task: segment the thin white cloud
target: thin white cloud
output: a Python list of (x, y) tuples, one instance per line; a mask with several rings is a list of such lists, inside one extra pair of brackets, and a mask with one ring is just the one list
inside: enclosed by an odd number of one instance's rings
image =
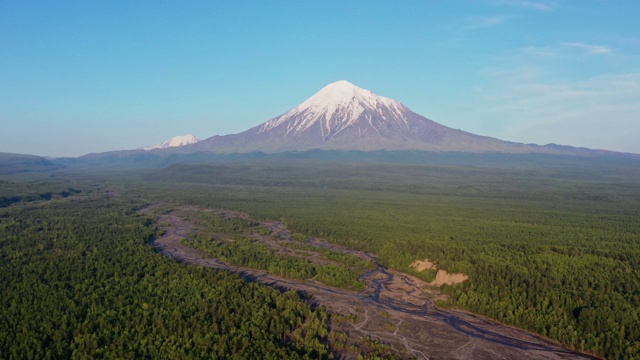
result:
[(486, 16), (473, 16), (465, 18), (460, 24), (460, 28), (463, 30), (474, 30), (488, 28), (496, 26), (506, 22), (509, 18), (508, 16), (498, 15), (488, 15)]
[(515, 50), (510, 54), (517, 56), (521, 62), (537, 62), (545, 60), (551, 61), (554, 59), (558, 59), (562, 58), (566, 59), (575, 58), (577, 53), (577, 52), (569, 50), (574, 49), (578, 49), (580, 54), (584, 53), (597, 55), (601, 55), (613, 53), (613, 49), (607, 46), (575, 42), (562, 42), (555, 46), (535, 46), (522, 47)]
[(550, 12), (555, 10), (557, 6), (557, 1), (530, 0), (495, 0), (494, 3), (500, 5), (536, 10), (541, 11)]
[(574, 42), (566, 42), (561, 44), (564, 46), (578, 48), (586, 51), (587, 53), (592, 54), (607, 54), (612, 52), (612, 49), (606, 46), (600, 45), (596, 45)]
[(640, 98), (640, 72), (631, 72), (594, 76), (580, 80), (568, 81), (554, 81), (542, 78), (537, 79), (530, 77), (525, 81), (519, 76), (509, 77), (510, 71), (494, 72), (486, 73), (493, 77), (495, 86), (484, 97), (486, 107), (479, 112), (496, 122), (493, 126), (499, 137), (515, 141), (539, 143), (556, 143), (639, 153), (636, 136), (640, 131), (637, 115), (640, 111), (640, 104), (636, 99)]
[(486, 69), (481, 73), (491, 79), (502, 79), (500, 78), (509, 79), (514, 83), (519, 82), (519, 83), (526, 82), (532, 82), (544, 75), (544, 71), (538, 67), (528, 66), (522, 66), (515, 68), (492, 68)]
[(525, 47), (518, 49), (518, 53), (523, 56), (544, 57), (555, 57), (559, 55), (558, 50), (550, 47), (536, 47), (528, 46), (530, 47)]

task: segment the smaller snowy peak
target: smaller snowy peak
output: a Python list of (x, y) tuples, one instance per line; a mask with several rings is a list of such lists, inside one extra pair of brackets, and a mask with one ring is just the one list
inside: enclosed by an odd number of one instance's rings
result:
[(196, 143), (201, 140), (190, 134), (186, 134), (188, 135), (174, 137), (166, 141), (156, 145), (142, 148), (144, 150), (162, 149), (166, 148), (177, 147)]

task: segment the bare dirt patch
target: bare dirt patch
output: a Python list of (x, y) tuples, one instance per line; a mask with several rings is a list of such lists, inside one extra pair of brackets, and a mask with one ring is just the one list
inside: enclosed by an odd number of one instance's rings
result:
[(452, 285), (460, 283), (467, 280), (469, 278), (466, 274), (458, 273), (449, 274), (444, 270), (440, 269), (437, 273), (435, 279), (429, 284), (435, 286), (448, 285)]
[(410, 266), (417, 270), (419, 272), (426, 270), (437, 270), (436, 277), (429, 285), (434, 286), (448, 285), (452, 285), (460, 283), (465, 281), (469, 278), (467, 275), (460, 273), (454, 273), (450, 274), (445, 270), (437, 268), (436, 264), (432, 262), (428, 259), (422, 260), (415, 260)]
[(425, 260), (415, 260), (410, 266), (417, 270), (419, 272), (421, 272), (425, 270), (429, 270), (435, 268), (435, 264), (433, 263), (428, 259), (423, 259)]

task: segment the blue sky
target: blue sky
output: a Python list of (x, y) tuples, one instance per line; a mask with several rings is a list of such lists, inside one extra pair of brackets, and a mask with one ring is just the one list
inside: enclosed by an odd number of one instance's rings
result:
[(640, 6), (634, 1), (485, 0), (465, 1), (56, 1), (0, 0), (0, 151), (51, 156), (71, 156), (152, 145), (176, 135), (193, 134), (201, 138), (240, 132), (289, 110), (331, 82), (344, 79), (377, 94), (399, 100), (414, 111), (447, 126), (511, 141), (542, 144), (555, 143), (640, 153)]

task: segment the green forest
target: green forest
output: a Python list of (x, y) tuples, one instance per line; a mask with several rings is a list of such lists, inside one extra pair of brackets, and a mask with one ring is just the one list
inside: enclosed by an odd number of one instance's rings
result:
[[(408, 266), (415, 260), (428, 258), (447, 271), (466, 273), (471, 279), (461, 284), (442, 288), (451, 297), (439, 306), (460, 307), (556, 339), (570, 348), (614, 359), (640, 358), (640, 168), (620, 165), (576, 166), (486, 167), (431, 165), (423, 166), (316, 164), (246, 164), (213, 166), (205, 165), (176, 165), (144, 177), (164, 180), (140, 185), (151, 196), (180, 203), (242, 210), (259, 219), (275, 219), (285, 222), (289, 228), (311, 236), (324, 237), (335, 243), (376, 254), (380, 262), (392, 268), (430, 278), (431, 274), (418, 274)], [(173, 191), (169, 197), (164, 189), (170, 186)]]
[[(3, 309), (0, 315), (0, 359), (72, 359), (155, 358), (312, 359), (333, 357), (326, 340), (328, 335), (328, 314), (322, 307), (312, 308), (294, 292), (284, 292), (256, 283), (249, 283), (230, 273), (180, 264), (155, 252), (149, 242), (157, 232), (152, 221), (136, 212), (144, 204), (121, 197), (110, 197), (103, 190), (90, 187), (72, 196), (34, 201), (29, 196), (41, 194), (45, 185), (2, 182), (3, 190), (19, 187), (25, 200), (0, 209), (0, 299)], [(60, 184), (51, 183), (50, 190), (58, 193)]]
[[(225, 272), (184, 265), (160, 254), (148, 243), (159, 234), (153, 219), (139, 214), (138, 209), (158, 203), (162, 212), (185, 204), (208, 209), (236, 209), (259, 221), (280, 221), (301, 236), (317, 236), (339, 245), (376, 254), (380, 264), (430, 280), (434, 273), (418, 273), (409, 266), (415, 260), (429, 259), (441, 269), (467, 274), (470, 280), (440, 289), (449, 297), (437, 305), (465, 309), (555, 339), (569, 348), (612, 359), (640, 359), (640, 168), (634, 164), (594, 162), (455, 165), (436, 164), (407, 165), (289, 161), (264, 163), (241, 162), (216, 165), (173, 165), (168, 168), (106, 173), (72, 172), (0, 179), (0, 263), (0, 298), (4, 308), (0, 318), (0, 358), (155, 358), (160, 356), (170, 358), (331, 358), (336, 354), (330, 342), (345, 336), (331, 331), (331, 314), (321, 307), (312, 307), (295, 293), (279, 291)], [(268, 270), (285, 276), (322, 281), (340, 287), (359, 289), (356, 270), (370, 265), (315, 248), (303, 241), (284, 244), (293, 251), (317, 251), (333, 265), (326, 267), (278, 254), (253, 242), (251, 232), (269, 234), (255, 222), (210, 218), (202, 219), (213, 236), (195, 235), (190, 240), (192, 244), (230, 262)], [(231, 234), (231, 238), (220, 237), (216, 233)]]

